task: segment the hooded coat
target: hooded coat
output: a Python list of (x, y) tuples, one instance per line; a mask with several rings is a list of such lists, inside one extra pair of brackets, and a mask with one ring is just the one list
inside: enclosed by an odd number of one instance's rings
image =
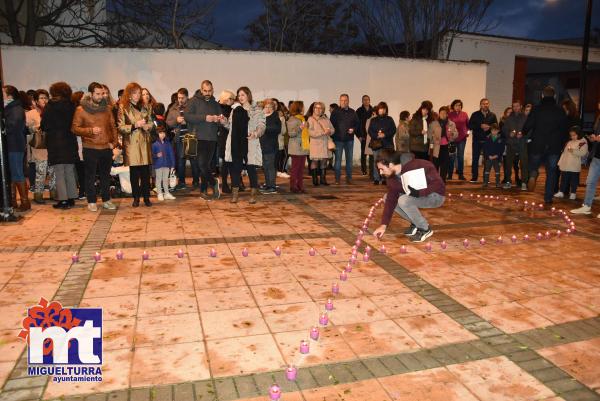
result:
[(67, 164), (74, 164), (79, 160), (77, 139), (71, 130), (73, 117), (75, 112), (75, 106), (68, 100), (59, 99), (61, 100), (50, 100), (46, 106), (42, 115), (40, 127), (46, 134), (46, 145), (48, 153), (48, 165)]

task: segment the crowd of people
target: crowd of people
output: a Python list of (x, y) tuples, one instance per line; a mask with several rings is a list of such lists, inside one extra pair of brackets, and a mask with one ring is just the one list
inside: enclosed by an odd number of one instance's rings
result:
[[(515, 184), (522, 190), (534, 190), (540, 165), (545, 164), (546, 176), (544, 200), (550, 204), (555, 197), (575, 199), (582, 163), (591, 160), (584, 203), (575, 213), (589, 213), (600, 171), (600, 157), (598, 123), (593, 134), (584, 139), (574, 103), (569, 99), (557, 105), (554, 88), (546, 87), (539, 105), (523, 105), (517, 101), (507, 108), (500, 119), (491, 111), (489, 99), (481, 99), (479, 110), (467, 115), (460, 98), (435, 109), (431, 101), (422, 101), (414, 113), (402, 110), (396, 123), (384, 101), (373, 106), (368, 95), (362, 96), (362, 104), (355, 112), (346, 93), (339, 96), (339, 103), (327, 106), (322, 102), (313, 102), (307, 109), (300, 99), (284, 103), (276, 99), (255, 100), (249, 87), (241, 87), (235, 92), (224, 90), (216, 100), (212, 83), (206, 79), (191, 97), (185, 87), (174, 93), (168, 106), (156, 101), (148, 89), (132, 81), (114, 99), (107, 85), (95, 82), (89, 84), (87, 92), (74, 92), (66, 82), (56, 82), (48, 89), (21, 91), (10, 85), (3, 87), (13, 207), (20, 211), (30, 210), (29, 191), (33, 192), (33, 202), (45, 204), (44, 192), (47, 187), (57, 209), (69, 209), (78, 200), (86, 199), (89, 211), (97, 211), (97, 196), (101, 197), (103, 209), (116, 209), (111, 197), (111, 188), (119, 186), (133, 197), (132, 207), (151, 206), (152, 188), (158, 201), (173, 200), (175, 191), (199, 189), (200, 196), (207, 200), (217, 200), (224, 194), (231, 194), (230, 201), (236, 204), (245, 188), (243, 177), (248, 176), (250, 191), (249, 203), (256, 203), (259, 195), (278, 193), (276, 177), (289, 178), (289, 191), (296, 193), (305, 193), (304, 178), (307, 167), (314, 186), (328, 186), (327, 171), (333, 170), (335, 186), (342, 184), (342, 161), (345, 160), (345, 184), (354, 185), (352, 165), (355, 139), (361, 143), (361, 175), (368, 175), (374, 185), (387, 184), (386, 176), (376, 161), (384, 151), (411, 152), (417, 160), (431, 160), (444, 183), (455, 178), (466, 181), (464, 156), (468, 136), (472, 137), (471, 183), (478, 183), (480, 159), (483, 155), (483, 186), (488, 187), (492, 168), (495, 187), (509, 189)], [(188, 161), (191, 168), (191, 189), (186, 182)], [(264, 181), (259, 183), (258, 169), (263, 171)]]

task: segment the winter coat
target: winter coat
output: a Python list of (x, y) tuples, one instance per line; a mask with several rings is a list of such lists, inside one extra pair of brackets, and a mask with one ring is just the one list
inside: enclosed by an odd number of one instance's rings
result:
[[(224, 125), (220, 124), (218, 128), (218, 140), (217, 138), (218, 146), (218, 158), (225, 160), (225, 155), (226, 143), (229, 133), (229, 129)], [(228, 120), (231, 114), (232, 107), (228, 105), (220, 104), (221, 112)]]
[(469, 117), (467, 113), (463, 111), (458, 112), (454, 111), (450, 111), (447, 118), (455, 124), (458, 135), (454, 142), (459, 143), (467, 140), (468, 135), (469, 123)]
[(195, 132), (198, 140), (217, 141), (217, 134), (219, 123), (215, 122), (207, 122), (206, 119), (207, 115), (217, 115), (221, 114), (221, 108), (212, 95), (208, 100), (198, 92), (188, 101), (184, 111), (184, 117), (187, 123), (188, 131)]
[(423, 129), (423, 124), (422, 117), (417, 115), (412, 118), (409, 124), (409, 150), (412, 152), (428, 152), (429, 148), (429, 140), (431, 133), (431, 121), (428, 125), (427, 133), (425, 135), (422, 133)]
[(490, 156), (498, 156), (498, 159), (501, 159), (505, 149), (505, 143), (501, 135), (499, 133), (494, 141), (491, 134), (486, 137), (485, 141), (483, 146), (484, 160), (488, 160)]
[[(109, 149), (111, 144), (115, 147), (118, 145), (118, 136), (111, 106), (104, 104), (95, 104), (91, 99), (91, 95), (86, 95), (81, 100), (80, 105), (76, 108), (72, 123), (71, 130), (74, 134), (82, 138), (82, 147), (90, 149)], [(97, 127), (101, 128), (101, 132), (97, 135), (93, 135), (93, 127)]]
[(359, 127), (358, 131), (356, 135), (359, 139), (366, 139), (367, 135), (366, 124), (367, 120), (371, 118), (373, 111), (373, 107), (369, 105), (369, 108), (365, 108), (364, 106), (360, 106), (356, 111), (359, 121)]
[(65, 164), (74, 164), (79, 160), (77, 139), (71, 130), (75, 109), (75, 105), (69, 100), (50, 100), (46, 106), (43, 113), (40, 125), (41, 129), (46, 133), (46, 144), (48, 155), (48, 165)]
[(557, 105), (553, 97), (544, 97), (539, 105), (533, 107), (527, 119), (523, 128), (523, 134), (530, 135), (530, 154), (537, 154), (559, 155), (563, 148), (563, 144), (567, 142), (568, 136), (567, 118), (562, 108)]
[(485, 115), (480, 109), (472, 114), (469, 120), (469, 127), (473, 133), (473, 141), (484, 142), (489, 134), (490, 134), (490, 130), (484, 131), (481, 127), (482, 124), (490, 125), (494, 123), (498, 123), (497, 117), (493, 112), (489, 111)]
[(397, 151), (404, 152), (409, 152), (409, 135), (408, 128), (409, 130), (409, 125), (408, 121), (400, 120), (396, 130), (395, 141), (395, 147)]
[(171, 107), (167, 113), (166, 120), (166, 124), (168, 129), (173, 132), (174, 136), (178, 136), (183, 135), (188, 132), (188, 128), (187, 124), (179, 124), (176, 119), (181, 115), (187, 105), (180, 106), (179, 104), (175, 104), (175, 105)]
[(26, 149), (26, 126), (25, 113), (20, 101), (21, 100), (14, 100), (5, 106), (5, 125), (7, 144), (7, 150), (9, 153), (14, 152), (18, 152), (25, 153)]
[[(525, 123), (527, 116), (523, 113), (513, 113), (505, 119), (502, 129), (502, 135), (505, 140), (507, 147), (508, 148), (514, 151), (518, 151), (520, 147), (520, 139), (516, 137), (516, 133), (521, 132)], [(511, 133), (514, 131), (514, 134)]]
[(378, 133), (380, 130), (384, 133), (385, 137), (381, 138), (383, 146), (382, 149), (394, 149), (394, 136), (396, 132), (396, 126), (394, 121), (392, 117), (388, 116), (376, 116), (370, 120), (368, 134), (371, 138), (371, 140), (379, 139), (378, 137)]
[[(125, 166), (137, 166), (150, 165), (152, 161), (151, 154), (151, 132), (153, 128), (151, 111), (145, 105), (135, 106), (130, 103), (126, 109), (119, 104), (118, 119), (118, 128), (123, 138), (123, 148), (124, 162)], [(139, 128), (135, 128), (135, 123), (140, 120), (145, 120), (146, 124)]]
[[(320, 160), (329, 158), (328, 140), (335, 132), (332, 124), (326, 116), (322, 116), (317, 119), (313, 116), (310, 116), (307, 121), (310, 138), (310, 150), (309, 152), (311, 160)], [(326, 128), (330, 128), (330, 132), (326, 133)]]
[[(38, 110), (34, 108), (25, 112), (26, 119), (27, 133), (28, 131), (27, 140), (27, 144), (32, 139), (36, 131), (40, 130), (41, 116)], [(30, 152), (30, 157), (28, 157), (29, 162), (36, 161), (48, 161), (48, 156), (47, 149), (35, 149), (28, 145), (27, 147)]]
[[(230, 131), (226, 144), (225, 160), (229, 162), (236, 160), (246, 160), (247, 165), (262, 166), (262, 153), (260, 145), (260, 137), (264, 134), (266, 122), (263, 110), (255, 103), (243, 107), (239, 104), (235, 104), (229, 119), (226, 125)], [(249, 133), (253, 133), (257, 136), (254, 138), (248, 138)]]
[[(586, 139), (582, 137), (582, 139), (571, 140), (566, 144), (562, 154), (558, 162), (558, 167), (559, 165), (561, 171), (574, 172), (581, 172), (582, 158), (588, 154), (588, 145)], [(569, 152), (569, 148), (571, 149)]]
[[(152, 155), (153, 167), (154, 169), (165, 168), (175, 168), (175, 158), (172, 145), (166, 137), (164, 141), (156, 140), (152, 145)], [(160, 158), (157, 154), (161, 153)]]
[(298, 156), (308, 155), (310, 150), (302, 148), (302, 130), (301, 126), (302, 122), (301, 120), (294, 116), (290, 116), (287, 122), (287, 126), (289, 138), (288, 147), (288, 154)]
[[(332, 112), (331, 118), (331, 122), (335, 130), (333, 137), (333, 140), (337, 142), (348, 142), (354, 140), (354, 135), (359, 132), (359, 120), (355, 111), (350, 108), (343, 109), (339, 107)], [(351, 134), (348, 132), (351, 128), (355, 131)]]
[[(438, 158), (439, 156), (440, 147), (443, 143), (442, 142), (442, 126), (439, 120), (434, 120), (430, 125), (430, 129), (433, 146), (433, 157)], [(447, 118), (446, 123), (446, 136), (447, 142), (444, 144), (446, 145), (450, 142), (455, 141), (458, 137), (458, 132), (455, 123)]]
[(260, 138), (260, 144), (263, 155), (271, 154), (275, 154), (278, 150), (278, 138), (281, 132), (281, 121), (277, 112), (275, 112), (270, 115), (266, 117), (266, 126), (264, 134)]

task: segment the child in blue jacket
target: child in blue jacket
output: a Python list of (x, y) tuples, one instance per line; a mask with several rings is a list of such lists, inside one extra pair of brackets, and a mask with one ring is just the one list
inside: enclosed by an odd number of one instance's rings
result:
[(483, 149), (485, 163), (484, 164), (484, 177), (483, 188), (487, 187), (489, 182), (489, 177), (492, 166), (494, 167), (496, 187), (500, 188), (500, 161), (505, 149), (505, 144), (500, 134), (499, 124), (495, 123), (491, 124), (490, 133), (486, 138)]
[(158, 138), (152, 145), (152, 151), (153, 165), (155, 170), (157, 194), (158, 201), (169, 200), (174, 200), (175, 198), (169, 191), (169, 178), (170, 170), (175, 168), (175, 159), (172, 147), (169, 140), (167, 139), (165, 129), (159, 126), (158, 129)]

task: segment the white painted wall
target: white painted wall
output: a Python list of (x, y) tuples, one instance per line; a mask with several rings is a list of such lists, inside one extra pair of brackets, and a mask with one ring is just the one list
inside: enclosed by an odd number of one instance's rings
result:
[[(577, 46), (503, 38), (481, 35), (461, 34), (454, 39), (450, 52), (449, 59), (466, 61), (481, 60), (488, 62), (488, 67), (486, 85), (486, 95), (490, 100), (492, 110), (501, 116), (505, 107), (509, 107), (512, 101), (515, 57), (519, 56), (546, 59), (580, 61), (582, 48)], [(589, 62), (600, 62), (600, 49), (591, 48), (589, 54)], [(447, 43), (442, 54), (447, 55)]]
[[(184, 86), (193, 94), (204, 78), (213, 81), (216, 95), (225, 88), (234, 91), (241, 85), (250, 87), (256, 100), (272, 96), (286, 102), (291, 99), (301, 99), (307, 105), (319, 99), (327, 104), (338, 101), (339, 93), (349, 93), (351, 107), (359, 108), (362, 94), (369, 94), (373, 102), (386, 101), (396, 122), (400, 111), (406, 109), (414, 113), (422, 100), (427, 99), (432, 101), (436, 109), (451, 102), (455, 98), (462, 98), (466, 111), (477, 110), (480, 98), (485, 94), (486, 76), (486, 64), (478, 63), (362, 57), (211, 50), (160, 50), (27, 47), (2, 46), (2, 57), (5, 82), (23, 90), (31, 88), (46, 88), (53, 82), (64, 80), (71, 84), (75, 90), (84, 90), (91, 81), (106, 83), (114, 94), (132, 80), (148, 88), (159, 101), (168, 105), (171, 93)], [(359, 152), (355, 146), (355, 161)]]

